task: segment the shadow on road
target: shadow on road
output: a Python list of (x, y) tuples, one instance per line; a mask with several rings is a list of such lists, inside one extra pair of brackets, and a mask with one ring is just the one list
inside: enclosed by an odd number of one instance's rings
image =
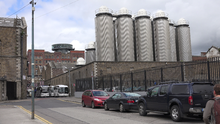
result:
[[(170, 120), (171, 120), (171, 119), (170, 115), (167, 115), (155, 113), (149, 113), (145, 116), (142, 117), (151, 117), (159, 119)], [(183, 118), (181, 122), (199, 122), (200, 123), (204, 121), (200, 118), (192, 118), (186, 117), (188, 118)]]

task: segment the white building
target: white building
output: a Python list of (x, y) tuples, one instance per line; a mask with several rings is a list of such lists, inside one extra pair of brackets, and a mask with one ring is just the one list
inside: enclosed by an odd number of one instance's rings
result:
[(209, 48), (206, 54), (207, 59), (216, 57), (220, 57), (220, 48), (213, 46), (210, 48)]

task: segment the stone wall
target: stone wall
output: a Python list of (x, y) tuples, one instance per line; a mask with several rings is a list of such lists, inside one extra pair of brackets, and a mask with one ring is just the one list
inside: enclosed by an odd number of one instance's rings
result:
[(178, 62), (96, 62), (97, 64), (97, 69), (96, 67), (97, 75), (98, 76), (99, 76), (111, 74), (123, 73), (126, 72), (138, 70), (145, 69), (153, 67), (162, 67), (170, 65), (176, 65), (180, 63)]
[[(6, 84), (8, 82), (16, 82), (16, 92), (16, 99), (19, 99), (26, 98), (26, 90), (27, 82), (26, 84), (27, 68), (27, 60), (26, 56), (27, 46), (27, 38), (26, 23), (24, 19), (24, 18), (20, 19), (15, 19), (14, 22), (14, 26), (10, 27), (11, 26), (0, 26), (0, 74), (0, 78), (4, 76), (6, 76), (5, 80)], [(0, 93), (2, 97), (2, 90), (0, 87)], [(21, 28), (21, 25), (23, 25), (23, 28)], [(7, 87), (6, 85), (6, 89), (7, 91)], [(23, 54), (23, 56), (20, 55)]]

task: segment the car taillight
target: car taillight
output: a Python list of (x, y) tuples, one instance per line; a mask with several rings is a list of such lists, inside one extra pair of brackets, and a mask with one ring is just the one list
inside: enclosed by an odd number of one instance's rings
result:
[(128, 100), (127, 103), (134, 103), (134, 100)]
[(188, 103), (191, 105), (193, 105), (193, 98), (194, 97), (190, 96), (188, 98)]

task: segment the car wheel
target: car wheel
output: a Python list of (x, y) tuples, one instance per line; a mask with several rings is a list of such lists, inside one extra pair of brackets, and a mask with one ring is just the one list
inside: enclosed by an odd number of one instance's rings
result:
[(93, 109), (95, 108), (95, 107), (93, 100), (91, 104)]
[(82, 107), (85, 107), (85, 104), (83, 100), (82, 103)]
[(141, 116), (145, 116), (147, 114), (146, 111), (145, 105), (142, 103), (141, 102), (138, 106), (139, 110), (139, 115)]
[(105, 110), (109, 110), (107, 103), (104, 103), (104, 108)]
[(171, 107), (171, 114), (170, 112), (171, 116), (171, 119), (176, 122), (180, 121), (181, 119), (181, 115), (179, 107), (176, 105), (175, 105)]
[(125, 111), (124, 108), (123, 104), (120, 104), (119, 107), (120, 112), (124, 112)]

